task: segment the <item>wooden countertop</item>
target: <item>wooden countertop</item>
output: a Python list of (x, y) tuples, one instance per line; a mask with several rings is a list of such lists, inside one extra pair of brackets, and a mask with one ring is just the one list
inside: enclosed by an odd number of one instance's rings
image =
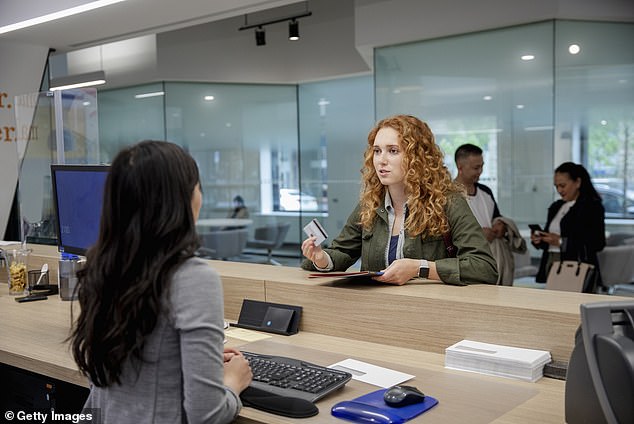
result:
[[(415, 379), (407, 382), (419, 387), (426, 393), (439, 399), (440, 404), (411, 422), (440, 423), (454, 422), (485, 423), (559, 423), (563, 421), (564, 382), (545, 378), (533, 383), (444, 369), (444, 355), (424, 351), (307, 332), (288, 337), (272, 334), (268, 339), (249, 343), (232, 336), (228, 330), (228, 345), (258, 352), (297, 357), (323, 365), (328, 365), (346, 358), (352, 358), (415, 375)], [(3, 291), (0, 295), (0, 318), (4, 324), (0, 337), (0, 362), (86, 387), (88, 382), (78, 371), (65, 342), (70, 326), (70, 308), (76, 302), (64, 302), (53, 296), (45, 301), (18, 303)], [(374, 386), (353, 380), (342, 389), (317, 402), (320, 412), (317, 416), (301, 421), (308, 423), (340, 422), (329, 414), (330, 408), (337, 402), (351, 399), (378, 389)], [(274, 424), (296, 422), (289, 418), (274, 415), (244, 407), (237, 422)]]
[[(463, 339), (551, 351), (553, 359), (567, 361), (573, 348), (575, 332), (579, 324), (579, 305), (588, 302), (626, 300), (621, 297), (549, 291), (536, 289), (479, 285), (460, 287), (422, 280), (413, 281), (403, 286), (386, 285), (371, 281), (344, 281), (327, 278), (310, 279), (307, 272), (298, 268), (220, 261), (208, 261), (221, 274), (224, 290), (226, 319), (237, 320), (243, 299), (249, 299), (303, 306), (299, 334), (290, 337), (276, 336), (254, 344), (257, 349), (293, 357), (293, 352), (317, 363), (351, 357), (417, 375), (415, 385), (442, 398), (437, 410), (431, 410), (423, 415), (425, 422), (479, 422), (481, 417), (496, 423), (559, 423), (564, 421), (564, 382), (545, 378), (536, 383), (528, 383), (443, 369), (444, 348)], [(0, 336), (0, 362), (80, 385), (87, 386), (86, 379), (78, 373), (65, 341), (69, 331), (71, 302), (64, 302), (54, 295), (44, 302), (16, 303), (6, 290), (0, 290), (0, 319), (3, 324)], [(349, 399), (371, 391), (372, 387), (353, 381), (335, 396), (330, 396), (319, 402), (321, 414), (304, 422), (336, 422), (327, 412), (336, 401)], [(55, 246), (31, 246), (33, 250), (33, 267), (38, 269), (45, 261), (56, 274), (58, 253)], [(285, 423), (293, 420), (245, 408), (239, 422)], [(246, 342), (230, 339), (230, 343), (241, 347)]]

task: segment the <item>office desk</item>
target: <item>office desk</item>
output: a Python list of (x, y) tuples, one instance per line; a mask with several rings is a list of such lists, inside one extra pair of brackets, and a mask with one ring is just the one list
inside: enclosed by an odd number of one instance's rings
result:
[[(467, 339), (550, 351), (554, 359), (568, 361), (574, 342), (574, 333), (579, 323), (579, 304), (588, 302), (626, 300), (619, 297), (482, 285), (459, 287), (418, 280), (404, 286), (307, 278), (307, 272), (297, 268), (218, 261), (209, 261), (222, 277), (225, 299), (225, 316), (231, 320), (238, 320), (241, 303), (244, 298), (304, 306), (300, 334), (291, 337), (275, 336), (273, 345), (258, 345), (263, 349), (290, 356), (299, 348), (311, 349), (300, 353), (325, 366), (344, 357), (352, 357), (407, 372), (420, 377), (414, 382), (431, 395), (442, 394), (441, 405), (455, 406), (425, 413), (425, 422), (473, 422), (473, 417), (488, 416), (495, 405), (480, 404), (476, 395), (487, 391), (464, 392), (471, 386), (479, 387), (480, 382), (506, 384), (522, 393), (526, 388), (537, 391), (521, 403), (493, 417), (491, 421), (505, 423), (563, 422), (564, 382), (545, 378), (534, 384), (472, 374), (466, 389), (463, 372), (444, 370), (444, 348), (460, 340)], [(55, 296), (46, 301), (17, 304), (5, 289), (0, 291), (0, 362), (84, 386), (87, 382), (77, 371), (64, 340), (70, 327), (70, 302), (62, 302)], [(354, 381), (350, 387), (318, 403), (323, 412), (305, 422), (333, 422), (327, 411), (335, 401), (350, 399), (374, 389)], [(245, 408), (241, 420), (272, 423), (293, 421)], [(35, 262), (49, 261), (49, 265), (57, 266), (55, 248), (51, 246), (33, 246)], [(448, 409), (466, 410), (466, 415), (444, 415)], [(519, 397), (508, 399), (501, 395), (498, 403), (512, 405)], [(237, 346), (245, 345), (242, 341), (229, 340)], [(441, 420), (430, 421), (432, 416), (440, 414)], [(497, 394), (497, 386), (488, 388)]]
[[(225, 299), (225, 314), (228, 319), (237, 320), (243, 299), (248, 299), (303, 306), (304, 310), (300, 329), (304, 331), (433, 352), (443, 354), (445, 348), (463, 339), (551, 351), (554, 360), (568, 361), (573, 347), (575, 332), (579, 324), (579, 304), (591, 302), (629, 300), (624, 297), (540, 290), (528, 288), (483, 285), (451, 286), (435, 282), (416, 280), (402, 286), (357, 282), (343, 282), (330, 278), (308, 279), (308, 272), (295, 267), (285, 267), (224, 261), (209, 261), (222, 277)], [(33, 250), (30, 269), (39, 269), (44, 262), (48, 262), (52, 280), (56, 282), (58, 253), (56, 246), (29, 245)]]
[[(323, 365), (327, 365), (349, 357), (416, 375), (416, 379), (409, 381), (440, 401), (439, 405), (412, 422), (438, 423), (465, 422), (472, 424), (492, 422), (501, 423), (563, 423), (563, 403), (564, 381), (542, 379), (536, 384), (444, 369), (444, 355), (422, 351), (307, 332), (288, 337), (273, 335), (268, 339), (250, 343), (231, 337), (229, 332), (229, 345), (259, 352), (299, 357)], [(65, 302), (53, 297), (46, 301), (17, 304), (12, 297), (3, 292), (0, 296), (0, 319), (4, 326), (0, 336), (0, 362), (86, 387), (88, 381), (79, 374), (64, 340), (69, 332), (71, 302)], [(330, 408), (337, 402), (351, 399), (379, 388), (353, 380), (340, 390), (317, 402), (320, 412), (317, 416), (300, 421), (308, 423), (342, 422), (329, 415)], [(237, 423), (265, 423), (269, 424), (297, 422), (291, 419), (273, 415), (249, 408), (243, 408)]]

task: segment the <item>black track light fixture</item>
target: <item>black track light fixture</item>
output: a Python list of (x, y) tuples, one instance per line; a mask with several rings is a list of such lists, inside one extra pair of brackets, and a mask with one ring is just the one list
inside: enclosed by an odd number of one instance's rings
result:
[(298, 28), (299, 22), (294, 19), (292, 19), (289, 23), (289, 40), (294, 41), (300, 40), (299, 39), (299, 26)]
[(262, 46), (266, 45), (266, 38), (264, 29), (260, 26), (258, 26), (255, 31), (255, 35), (256, 43), (257, 46)]
[(289, 28), (289, 40), (296, 41), (300, 39), (299, 32), (299, 19), (312, 16), (312, 12), (308, 11), (308, 1), (305, 2), (306, 7), (305, 11), (300, 13), (277, 18), (250, 24), (248, 21), (248, 16), (244, 14), (244, 25), (237, 29), (241, 31), (255, 28), (256, 45), (261, 46), (266, 45), (264, 26), (285, 22), (288, 22)]

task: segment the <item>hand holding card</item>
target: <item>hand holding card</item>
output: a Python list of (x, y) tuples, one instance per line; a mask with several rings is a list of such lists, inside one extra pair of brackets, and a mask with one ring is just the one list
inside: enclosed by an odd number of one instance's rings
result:
[(308, 237), (316, 237), (314, 244), (316, 246), (320, 245), (324, 241), (327, 239), (328, 235), (320, 223), (316, 219), (312, 219), (303, 229)]

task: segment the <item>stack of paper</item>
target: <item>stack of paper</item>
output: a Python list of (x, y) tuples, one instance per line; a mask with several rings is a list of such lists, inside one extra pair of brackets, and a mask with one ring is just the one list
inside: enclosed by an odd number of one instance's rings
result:
[(535, 382), (543, 376), (543, 366), (552, 360), (549, 352), (545, 351), (512, 347), (478, 342), (467, 340), (462, 340), (446, 349), (445, 367), (449, 368), (524, 380)]

